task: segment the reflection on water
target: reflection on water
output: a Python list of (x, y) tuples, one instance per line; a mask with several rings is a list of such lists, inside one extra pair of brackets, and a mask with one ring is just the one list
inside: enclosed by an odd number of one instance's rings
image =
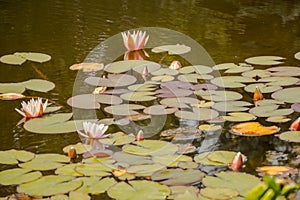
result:
[[(102, 41), (122, 31), (138, 27), (163, 27), (178, 31), (188, 35), (204, 46), (216, 63), (227, 62), (242, 62), (247, 57), (264, 54), (278, 55), (292, 59), (293, 54), (300, 50), (300, 1), (295, 0), (287, 1), (276, 1), (270, 0), (264, 1), (242, 0), (244, 1), (224, 0), (156, 1), (128, 0), (77, 1), (47, 0), (42, 1), (32, 0), (25, 1), (17, 0), (1, 0), (0, 40), (1, 47), (0, 55), (21, 51), (35, 51), (49, 54), (53, 57), (49, 63), (41, 64), (26, 63), (21, 66), (8, 66), (0, 63), (0, 82), (16, 82), (34, 78), (40, 78), (33, 68), (33, 64), (50, 80), (56, 83), (56, 88), (48, 94), (41, 94), (45, 97), (58, 101), (61, 105), (65, 106), (64, 111), (72, 111), (65, 102), (72, 94), (76, 73), (67, 69), (71, 64), (82, 62), (89, 53), (93, 49)], [(20, 117), (13, 109), (19, 106), (19, 101), (0, 102), (1, 138), (0, 145), (2, 149), (14, 148), (40, 152), (58, 151), (67, 144), (78, 140), (77, 134), (73, 134), (53, 136), (32, 134), (27, 132), (20, 126), (16, 126)], [(234, 150), (243, 150), (238, 148), (249, 148), (242, 151), (250, 151), (255, 145), (255, 140), (247, 141), (242, 139), (225, 146)], [(263, 161), (262, 152), (274, 149), (270, 141), (263, 141), (264, 146), (251, 154), (256, 160), (252, 167)], [(26, 95), (42, 95), (34, 92), (26, 92)], [(225, 135), (222, 140), (226, 141)], [(240, 145), (246, 143), (250, 145)]]

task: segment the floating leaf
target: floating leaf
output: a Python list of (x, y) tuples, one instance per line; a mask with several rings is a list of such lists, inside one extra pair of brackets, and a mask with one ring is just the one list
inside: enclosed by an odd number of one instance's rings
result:
[(136, 77), (126, 74), (108, 74), (108, 76), (107, 78), (93, 77), (89, 77), (85, 79), (85, 82), (90, 85), (95, 86), (115, 87), (119, 87), (131, 85), (137, 81)]
[(273, 99), (262, 99), (264, 100), (260, 100), (256, 102), (256, 106), (268, 106), (275, 105), (280, 104), (278, 105), (284, 104), (284, 102), (275, 100)]
[(189, 198), (182, 198), (185, 200), (200, 200), (197, 197), (198, 192), (199, 194), (199, 189), (197, 187), (189, 186), (170, 186), (171, 191), (171, 195), (167, 198), (172, 199), (178, 199), (178, 196), (183, 194), (187, 193), (191, 195), (195, 195), (195, 199)]
[(271, 76), (284, 76), (288, 77), (293, 76), (300, 76), (300, 69), (299, 67), (287, 66), (281, 66), (279, 67), (274, 67), (266, 69), (269, 71), (269, 72)]
[(192, 160), (192, 158), (188, 156), (182, 155), (161, 155), (159, 156), (153, 156), (152, 160), (153, 158), (154, 163), (158, 163), (168, 167), (178, 167), (179, 162), (191, 162)]
[(192, 169), (183, 170), (179, 168), (175, 169), (168, 169), (156, 172), (151, 176), (152, 180), (156, 181), (160, 181), (160, 183), (167, 185), (183, 185), (195, 183), (201, 181), (201, 180), (205, 175), (204, 173), (198, 170)]
[(192, 104), (190, 105), (194, 107), (205, 108), (211, 107), (216, 103), (209, 101), (211, 102), (200, 101), (200, 103), (198, 104)]
[(14, 100), (24, 98), (25, 96), (19, 93), (7, 93), (3, 94), (0, 94), (0, 99), (3, 100)]
[(155, 76), (150, 79), (153, 81), (168, 82), (173, 80), (176, 79), (172, 76), (168, 75), (162, 75), (160, 76)]
[(0, 152), (0, 163), (5, 164), (17, 164), (20, 162), (18, 161), (25, 162), (26, 162), (34, 158), (35, 154), (27, 151), (21, 150), (9, 149), (11, 150), (1, 151)]
[(298, 60), (300, 60), (300, 52), (298, 52), (293, 56)]
[(175, 108), (166, 108), (166, 106), (160, 105), (153, 105), (144, 109), (144, 113), (151, 115), (164, 115), (171, 114), (177, 111), (179, 109)]
[(285, 117), (287, 116), (270, 116), (272, 117), (268, 117), (266, 120), (267, 122), (280, 123), (285, 123), (291, 120), (292, 119)]
[(134, 104), (120, 104), (122, 105), (117, 105), (105, 107), (104, 110), (109, 113), (115, 115), (130, 115), (139, 114), (136, 110), (144, 109), (145, 107), (145, 106)]
[(242, 76), (252, 78), (257, 78), (258, 76), (259, 80), (261, 78), (269, 77), (271, 76), (269, 71), (260, 69), (256, 69), (254, 70), (253, 70), (242, 73)]
[(26, 90), (25, 86), (21, 83), (0, 83), (0, 93), (22, 93)]
[(193, 111), (179, 111), (175, 112), (175, 116), (182, 119), (187, 119), (191, 120), (204, 121), (213, 119), (219, 116), (219, 113), (216, 111), (211, 109), (205, 108), (197, 108), (195, 107), (194, 106)]
[(140, 113), (139, 114), (131, 115), (127, 116), (127, 119), (131, 121), (140, 121), (148, 119), (152, 118), (151, 117), (151, 115), (148, 115)]
[(166, 98), (172, 98), (177, 97), (177, 98), (181, 97), (185, 97), (190, 95), (193, 94), (193, 91), (187, 89), (175, 88), (164, 88), (154, 91), (158, 94), (157, 97)]
[(294, 112), (294, 110), (292, 109), (278, 109), (279, 107), (279, 105), (267, 105), (265, 106), (259, 106), (252, 108), (251, 108), (249, 112), (254, 115), (258, 117), (266, 117), (288, 115)]
[(27, 89), (33, 90), (34, 91), (43, 92), (47, 92), (53, 89), (54, 89), (55, 85), (55, 84), (49, 81), (40, 79), (30, 79), (30, 80), (22, 82), (21, 82), (26, 88)]
[(267, 78), (263, 78), (258, 81), (261, 82), (266, 82), (266, 85), (273, 86), (287, 86), (296, 84), (299, 80), (298, 78), (292, 77), (265, 77)]
[(71, 176), (62, 176), (48, 175), (50, 176), (45, 176), (35, 181), (23, 184), (20, 185), (16, 190), (20, 193), (25, 193), (31, 195), (49, 196), (52, 195), (64, 193), (67, 193), (78, 188), (82, 185), (82, 182), (77, 180), (71, 180), (74, 178)]
[(149, 84), (143, 83), (145, 84), (139, 84), (131, 85), (127, 88), (130, 90), (135, 91), (152, 91), (156, 89), (158, 87), (154, 84)]
[(196, 147), (189, 143), (185, 143), (187, 144), (175, 144), (178, 146), (178, 150), (177, 153), (180, 154), (185, 154), (192, 153), (196, 151)]
[(202, 135), (202, 131), (196, 128), (190, 127), (181, 127), (179, 128), (169, 129), (165, 130), (160, 133), (160, 136), (165, 137), (169, 137), (173, 139), (174, 140), (188, 140), (200, 138)]
[(214, 175), (216, 176), (207, 176), (202, 180), (203, 184), (207, 187), (214, 187), (218, 188), (218, 187), (222, 186), (222, 188), (227, 188), (237, 190), (240, 195), (245, 196), (250, 190), (262, 182), (260, 182), (259, 178), (258, 178), (252, 175), (244, 173), (232, 172), (221, 172), (216, 174)]
[(201, 65), (195, 65), (191, 66), (186, 66), (180, 69), (179, 68), (179, 72), (183, 74), (187, 74), (194, 73), (194, 72), (198, 74), (205, 74), (210, 73), (214, 70), (212, 68), (207, 66)]
[(295, 103), (291, 105), (291, 108), (295, 111), (299, 113), (300, 113), (300, 103)]
[[(211, 152), (205, 152), (195, 156), (194, 158), (195, 162), (203, 165), (220, 166), (228, 166), (232, 161), (236, 154), (236, 152), (230, 151), (215, 151)], [(244, 161), (246, 160), (246, 156), (242, 155)]]
[(290, 142), (293, 142), (300, 143), (300, 131), (288, 131), (281, 133), (279, 136), (280, 139), (283, 140)]
[(295, 171), (299, 171), (296, 169), (294, 169), (290, 167), (286, 166), (261, 166), (263, 167), (259, 167), (255, 170), (261, 173), (263, 175), (267, 175), (276, 176), (284, 174), (290, 174), (288, 173)]
[(189, 108), (191, 107), (187, 104), (197, 104), (201, 102), (198, 99), (189, 97), (179, 97), (177, 98), (167, 98), (160, 101), (160, 105), (161, 104), (168, 107), (183, 108)]
[(222, 77), (217, 77), (211, 80), (211, 83), (216, 85), (220, 87), (229, 88), (238, 88), (243, 87), (246, 85), (242, 83), (249, 83), (254, 82), (256, 81), (252, 78), (240, 76), (220, 76)]
[(218, 91), (214, 90), (198, 90), (194, 92), (196, 95), (200, 96), (204, 99), (210, 101), (232, 101), (241, 99), (244, 97), (240, 93), (232, 91), (228, 91), (222, 90)]
[(249, 109), (245, 106), (251, 106), (252, 104), (248, 102), (244, 101), (227, 101), (223, 102), (218, 102), (216, 103), (211, 107), (219, 111), (224, 112), (230, 112), (245, 111)]
[(156, 47), (151, 50), (152, 52), (157, 53), (165, 52), (167, 51), (169, 55), (179, 55), (187, 53), (191, 51), (191, 47), (189, 47), (183, 44), (177, 44), (175, 45), (165, 45)]
[(75, 191), (81, 192), (87, 194), (91, 194), (95, 195), (100, 194), (105, 192), (111, 187), (117, 183), (113, 178), (106, 177), (106, 178), (101, 179), (98, 177), (93, 176), (91, 177), (84, 177), (76, 179), (82, 181), (82, 186), (78, 189)]
[(231, 127), (231, 132), (234, 134), (248, 136), (261, 136), (273, 134), (279, 131), (279, 128), (276, 126), (264, 126), (262, 125), (258, 122), (247, 122), (243, 123), (237, 124)]
[(138, 180), (134, 181), (129, 181), (128, 183), (124, 182), (120, 182), (111, 187), (107, 192), (110, 197), (113, 198), (120, 200), (134, 199), (153, 200), (165, 199), (170, 193), (170, 189), (166, 186), (155, 182), (143, 180)]
[(92, 146), (91, 148), (91, 145), (84, 144), (80, 142), (76, 144), (67, 145), (67, 146), (63, 148), (64, 153), (68, 153), (71, 148), (74, 148), (75, 149), (77, 154), (82, 154), (86, 152), (91, 150)]
[(280, 90), (276, 92), (271, 95), (273, 99), (274, 99), (285, 102), (290, 103), (298, 103), (300, 102), (300, 98), (299, 87), (293, 87), (291, 88), (287, 88)]
[(166, 68), (162, 68), (156, 71), (151, 72), (152, 75), (156, 76), (169, 75), (174, 76), (178, 74), (179, 72), (177, 70), (173, 69)]
[(0, 172), (0, 184), (5, 185), (13, 185), (20, 184), (33, 181), (41, 177), (42, 175), (42, 173), (38, 172), (31, 172), (31, 170), (30, 169), (26, 169), (14, 168), (15, 169), (10, 169), (3, 171)]
[(63, 164), (69, 162), (69, 158), (67, 156), (58, 154), (39, 154), (35, 156), (35, 158), (28, 162), (19, 164), (19, 166), (26, 169), (37, 170), (50, 170), (55, 169), (59, 167), (65, 165)]
[(126, 163), (130, 165), (140, 165), (149, 164), (153, 164), (153, 162), (150, 157), (146, 156), (135, 155), (128, 153), (126, 153), (121, 151), (113, 154), (112, 158), (118, 162), (119, 163)]
[[(76, 199), (85, 200), (90, 200), (90, 196), (84, 193), (76, 191), (71, 191), (69, 194), (69, 200), (78, 200)], [(52, 198), (51, 200), (53, 200)]]
[[(59, 167), (55, 170), (55, 174), (59, 175), (76, 176), (84, 176), (84, 174), (77, 171), (76, 172), (76, 167), (82, 165), (79, 163), (73, 163), (69, 164)], [(105, 173), (104, 175), (106, 175)]]
[(201, 131), (208, 132), (214, 132), (222, 129), (222, 126), (213, 124), (203, 124), (198, 127)]
[(239, 73), (251, 70), (254, 68), (250, 65), (248, 65), (244, 63), (239, 63), (241, 64), (237, 65), (233, 63), (223, 63), (221, 64), (216, 65), (212, 68), (216, 71), (217, 70), (223, 70), (228, 69), (224, 72), (227, 73)]
[(103, 63), (80, 63), (78, 64), (73, 64), (73, 65), (69, 67), (69, 69), (74, 70), (78, 70), (82, 69), (85, 72), (94, 72), (102, 70), (104, 67)]
[(46, 108), (43, 114), (55, 112), (61, 109), (63, 107), (61, 106), (50, 106), (46, 107)]
[(126, 72), (132, 69), (137, 72), (141, 74), (145, 68), (146, 67), (149, 73), (150, 73), (159, 69), (160, 69), (160, 64), (154, 62), (143, 60), (125, 60), (127, 61), (122, 61), (114, 62), (105, 66), (105, 71), (111, 73), (121, 73)]
[(258, 87), (260, 89), (261, 93), (271, 93), (276, 91), (282, 89), (282, 87), (277, 85), (272, 86), (272, 85), (270, 86), (266, 84), (260, 83), (254, 83), (256, 84), (251, 84), (246, 86), (245, 88), (244, 86), (245, 91), (249, 92), (254, 93), (255, 89)]
[(141, 102), (147, 101), (151, 101), (157, 98), (155, 97), (157, 96), (152, 96), (155, 95), (155, 92), (130, 92), (128, 93), (122, 94), (120, 97), (125, 100), (130, 101), (143, 101)]
[(19, 56), (23, 58), (34, 62), (38, 62), (41, 63), (46, 62), (50, 60), (51, 60), (51, 56), (43, 53), (29, 52), (30, 53), (24, 52), (17, 52), (13, 55)]
[(257, 118), (253, 115), (249, 113), (241, 112), (231, 112), (233, 113), (228, 113), (228, 115), (227, 116), (223, 116), (224, 119), (228, 121), (237, 122), (250, 121), (255, 119)]
[(183, 82), (196, 83), (198, 83), (198, 80), (209, 80), (213, 78), (213, 76), (212, 75), (204, 74), (196, 74), (192, 73), (194, 74), (188, 74), (180, 75), (178, 76), (178, 80), (179, 80)]
[(210, 199), (215, 199), (222, 200), (233, 199), (233, 198), (238, 196), (240, 194), (235, 190), (230, 188), (218, 187), (206, 187), (208, 188), (201, 189), (200, 193), (201, 195)]
[(156, 140), (141, 140), (143, 141), (138, 141), (131, 143), (133, 144), (128, 144), (124, 146), (122, 148), (124, 152), (129, 153), (136, 155), (143, 155), (141, 156), (150, 155), (157, 155), (174, 154), (178, 149), (178, 147), (174, 144), (168, 142)]
[(151, 176), (153, 173), (166, 168), (165, 166), (158, 163), (154, 163), (152, 164), (148, 164), (136, 165), (130, 166), (126, 169), (128, 173), (133, 174), (136, 176), (140, 176), (147, 177)]
[(2, 63), (14, 65), (22, 65), (26, 60), (26, 59), (17, 55), (13, 54), (11, 55), (5, 55), (0, 57), (0, 60)]
[(111, 172), (112, 168), (108, 165), (97, 163), (89, 163), (87, 164), (80, 164), (77, 166), (75, 166), (74, 170), (79, 173), (84, 175), (85, 176), (98, 176), (100, 177), (112, 175), (108, 172)]
[(248, 63), (255, 65), (277, 65), (282, 64), (281, 60), (284, 60), (285, 58), (277, 56), (259, 56), (255, 57), (251, 57), (246, 59), (245, 61)]
[(71, 97), (67, 100), (67, 104), (71, 106), (76, 108), (87, 109), (99, 109), (100, 107), (100, 105), (96, 98), (96, 95), (90, 94), (82, 94)]
[(99, 141), (104, 144), (113, 145), (117, 145), (115, 146), (121, 145), (128, 144), (134, 141), (135, 141), (135, 136), (132, 134), (126, 134), (122, 132), (117, 132), (113, 134), (108, 138), (100, 139)]

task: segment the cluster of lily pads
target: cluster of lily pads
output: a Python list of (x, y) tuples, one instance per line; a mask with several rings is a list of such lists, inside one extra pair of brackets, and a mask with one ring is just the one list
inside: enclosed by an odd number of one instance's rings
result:
[[(280, 132), (279, 139), (291, 142), (300, 142), (299, 122), (290, 131), (278, 129), (277, 123), (290, 123), (300, 111), (299, 83), (300, 68), (295, 66), (282, 66), (284, 58), (276, 56), (260, 56), (247, 58), (244, 63), (224, 63), (213, 66), (195, 65), (182, 66), (179, 61), (164, 64), (151, 61), (147, 51), (143, 49), (149, 38), (145, 32), (122, 33), (126, 50), (124, 60), (111, 63), (83, 63), (71, 65), (70, 70), (81, 70), (92, 75), (85, 79), (84, 83), (94, 88), (94, 92), (81, 94), (68, 98), (67, 103), (75, 109), (100, 110), (108, 117), (100, 119), (72, 120), (72, 113), (62, 113), (59, 106), (47, 106), (49, 101), (40, 99), (22, 103), (22, 109), (18, 111), (25, 118), (23, 126), (26, 131), (41, 134), (62, 134), (77, 131), (84, 142), (66, 146), (62, 151), (70, 156), (52, 153), (36, 154), (26, 151), (13, 149), (0, 152), (0, 164), (11, 165), (10, 169), (0, 172), (0, 184), (4, 186), (15, 185), (17, 193), (7, 198), (26, 197), (32, 199), (90, 199), (92, 195), (106, 194), (113, 199), (198, 199), (244, 199), (253, 188), (262, 183), (260, 178), (244, 172), (238, 172), (248, 157), (238, 152), (219, 150), (196, 153), (197, 149), (190, 140), (223, 131), (221, 123), (232, 122), (231, 133), (240, 136), (264, 136)], [(156, 116), (168, 115), (180, 120), (187, 120), (199, 122), (199, 127), (173, 127), (159, 133), (159, 140), (145, 137), (142, 131), (129, 133), (119, 132), (104, 135), (108, 127), (113, 125), (124, 126), (137, 121), (142, 121), (146, 124)], [(0, 99), (7, 100), (26, 98), (22, 93), (27, 89), (42, 92), (48, 92), (54, 88), (54, 83), (45, 80), (34, 79), (18, 83), (0, 83)], [(279, 176), (286, 179), (298, 173), (298, 169), (288, 166), (262, 166), (257, 169), (261, 176), (268, 175)], [(180, 55), (189, 53), (192, 49), (185, 45), (171, 44), (153, 48), (151, 52), (158, 55)], [(9, 64), (22, 64), (25, 60), (36, 61), (33, 56), (41, 58), (40, 62), (48, 61), (45, 56), (26, 53), (17, 53), (1, 57), (0, 61)], [(256, 119), (275, 124), (272, 126), (265, 126)], [(253, 101), (253, 95), (258, 89), (260, 98)], [(300, 51), (294, 57), (300, 61)], [(217, 170), (207, 170), (207, 165)], [(214, 76), (220, 72), (222, 76)]]

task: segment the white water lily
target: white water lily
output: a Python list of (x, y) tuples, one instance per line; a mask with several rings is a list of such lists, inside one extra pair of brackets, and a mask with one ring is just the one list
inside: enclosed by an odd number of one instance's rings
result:
[(21, 106), (22, 104), (22, 106), (21, 110), (20, 110), (16, 108), (15, 109), (18, 113), (27, 118), (32, 118), (41, 117), (43, 114), (47, 106), (48, 102), (48, 100), (46, 100), (43, 104), (42, 99), (43, 98), (39, 98), (36, 100), (32, 98), (29, 102), (22, 101)]
[(128, 51), (134, 51), (138, 50), (143, 49), (147, 42), (149, 38), (149, 35), (146, 35), (146, 31), (139, 31), (131, 33), (128, 31), (127, 33), (123, 32), (121, 33), (123, 38), (123, 41), (125, 46)]
[(94, 123), (88, 122), (83, 122), (83, 128), (85, 133), (79, 132), (80, 135), (86, 138), (95, 139), (105, 138), (109, 136), (109, 134), (104, 135), (105, 132), (107, 131), (108, 127), (107, 125)]

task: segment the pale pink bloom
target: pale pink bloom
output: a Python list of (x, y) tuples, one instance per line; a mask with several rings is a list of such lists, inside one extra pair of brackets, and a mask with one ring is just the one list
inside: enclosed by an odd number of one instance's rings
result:
[(16, 108), (15, 110), (23, 116), (27, 118), (32, 118), (41, 117), (43, 114), (47, 106), (48, 102), (48, 100), (46, 100), (43, 104), (42, 99), (43, 98), (37, 98), (39, 99), (35, 100), (33, 98), (28, 102), (27, 103), (23, 101), (22, 102), (21, 104), (22, 106), (21, 110), (20, 110)]
[(108, 127), (107, 125), (94, 123), (88, 122), (83, 122), (83, 128), (85, 133), (81, 133), (79, 130), (79, 133), (80, 135), (86, 138), (95, 139), (105, 138), (109, 136), (109, 134), (104, 135), (105, 132), (107, 131)]
[(230, 168), (234, 171), (240, 171), (238, 170), (242, 167), (243, 163), (243, 158), (241, 152), (238, 152), (235, 156), (230, 164), (229, 163), (229, 168)]
[(128, 51), (133, 51), (143, 49), (147, 42), (150, 36), (146, 35), (146, 31), (142, 32), (143, 31), (139, 31), (131, 33), (128, 30), (127, 34), (124, 32), (121, 33), (123, 38), (123, 41), (125, 46)]
[(180, 62), (178, 61), (173, 61), (169, 67), (171, 69), (177, 70), (181, 68), (182, 66)]

